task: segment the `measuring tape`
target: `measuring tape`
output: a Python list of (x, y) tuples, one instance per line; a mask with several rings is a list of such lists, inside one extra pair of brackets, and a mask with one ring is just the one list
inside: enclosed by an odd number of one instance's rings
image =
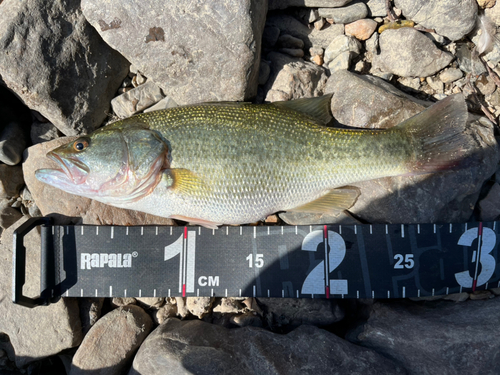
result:
[[(77, 297), (169, 297), (180, 296), (328, 298), (401, 298), (431, 296), (500, 287), (500, 275), (497, 222), (453, 224), (369, 225), (257, 226), (223, 226), (215, 230), (199, 227), (143, 226), (65, 226), (51, 225), (49, 218), (35, 218), (25, 222), (14, 234), (13, 302), (31, 307), (56, 301), (60, 296)], [(39, 298), (28, 298), (21, 293), (25, 280), (25, 249), (21, 241), (28, 231), (41, 224), (41, 294)]]

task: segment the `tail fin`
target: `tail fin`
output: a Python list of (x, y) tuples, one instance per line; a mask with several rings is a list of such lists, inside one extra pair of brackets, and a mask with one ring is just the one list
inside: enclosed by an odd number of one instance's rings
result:
[(473, 141), (471, 137), (464, 133), (468, 116), (467, 108), (463, 94), (457, 94), (448, 97), (436, 103), (419, 114), (405, 121), (396, 127), (395, 130), (404, 132), (411, 137), (412, 147), (415, 152), (409, 166), (410, 175), (433, 172), (459, 166), (467, 151), (470, 151)]

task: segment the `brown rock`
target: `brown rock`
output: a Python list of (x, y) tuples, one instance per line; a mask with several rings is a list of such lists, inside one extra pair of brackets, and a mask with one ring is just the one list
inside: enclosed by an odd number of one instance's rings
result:
[(376, 29), (378, 23), (373, 20), (369, 19), (361, 19), (346, 25), (345, 26), (345, 31), (346, 35), (353, 36), (359, 40), (366, 40), (371, 37)]
[(215, 299), (210, 297), (186, 297), (186, 306), (190, 313), (195, 316), (201, 319), (204, 316), (208, 313)]
[(70, 194), (58, 189), (45, 184), (37, 180), (34, 174), (36, 170), (46, 168), (58, 168), (56, 163), (45, 157), (47, 152), (57, 147), (74, 139), (74, 137), (63, 137), (49, 142), (38, 144), (27, 149), (25, 156), (26, 160), (23, 165), (24, 178), (29, 189), (37, 205), (44, 216), (52, 216), (57, 222), (57, 224), (68, 224), (74, 217), (81, 218), (82, 224), (97, 225), (146, 225), (150, 224), (165, 225), (172, 225), (172, 220), (134, 211), (116, 208), (90, 199)]
[(81, 345), (73, 358), (70, 375), (76, 375), (80, 374), (91, 375), (103, 374), (104, 375), (122, 374), (127, 370), (127, 366), (135, 353), (135, 351), (153, 328), (153, 322), (147, 313), (139, 307), (134, 305), (121, 307), (107, 314), (103, 317), (93, 326), (85, 337)]

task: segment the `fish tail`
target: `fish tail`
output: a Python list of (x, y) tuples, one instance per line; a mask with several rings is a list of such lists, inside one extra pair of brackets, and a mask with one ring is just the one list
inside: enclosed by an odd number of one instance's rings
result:
[(439, 171), (462, 166), (466, 153), (470, 151), (473, 144), (473, 138), (464, 133), (468, 116), (467, 106), (463, 94), (457, 94), (448, 97), (436, 103), (419, 114), (403, 122), (394, 129), (403, 132), (410, 137), (410, 142), (413, 153), (408, 165), (409, 175), (414, 175)]

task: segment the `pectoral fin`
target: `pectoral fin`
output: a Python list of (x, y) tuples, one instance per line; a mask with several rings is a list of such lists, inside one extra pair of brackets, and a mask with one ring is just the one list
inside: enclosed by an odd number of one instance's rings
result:
[(360, 193), (359, 189), (352, 187), (345, 187), (343, 188), (334, 189), (325, 195), (315, 200), (304, 205), (288, 210), (286, 212), (301, 212), (325, 214), (337, 214), (353, 206), (355, 203)]
[(185, 195), (191, 195), (201, 191), (209, 189), (208, 184), (200, 177), (190, 170), (181, 168), (173, 168), (175, 169), (165, 170), (166, 176), (164, 177), (168, 179), (167, 185), (168, 183), (169, 188), (180, 194)]

